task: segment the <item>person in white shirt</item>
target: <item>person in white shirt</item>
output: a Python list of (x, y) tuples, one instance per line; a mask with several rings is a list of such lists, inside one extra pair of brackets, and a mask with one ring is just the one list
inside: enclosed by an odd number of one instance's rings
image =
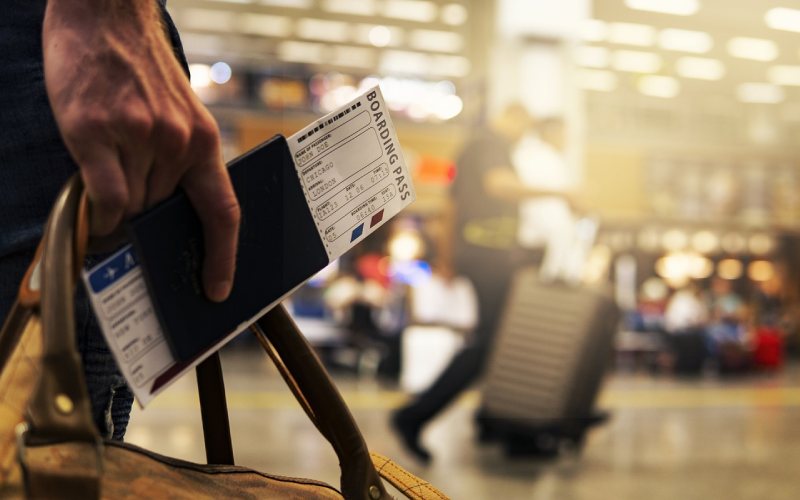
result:
[(513, 167), (521, 185), (539, 195), (520, 197), (517, 241), (522, 248), (544, 248), (544, 253), (538, 274), (545, 280), (566, 279), (572, 281), (578, 281), (587, 255), (575, 255), (583, 246), (577, 242), (581, 232), (578, 225), (578, 218), (574, 212), (574, 191), (576, 187), (576, 180), (569, 168), (564, 153), (564, 122), (559, 118), (542, 119), (517, 143), (512, 153)]

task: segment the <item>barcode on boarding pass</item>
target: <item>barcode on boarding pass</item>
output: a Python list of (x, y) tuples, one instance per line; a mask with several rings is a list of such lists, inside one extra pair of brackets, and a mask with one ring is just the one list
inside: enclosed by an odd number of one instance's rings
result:
[(332, 116), (323, 122), (320, 122), (315, 126), (307, 131), (297, 139), (297, 143), (302, 143), (309, 137), (322, 130), (327, 126), (343, 118), (352, 111), (354, 111), (361, 106), (361, 102), (358, 102)]

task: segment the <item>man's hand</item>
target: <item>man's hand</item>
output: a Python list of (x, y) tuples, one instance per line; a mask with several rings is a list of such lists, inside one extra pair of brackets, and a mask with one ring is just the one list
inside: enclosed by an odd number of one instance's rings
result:
[(93, 207), (92, 230), (95, 235), (105, 235), (113, 231), (122, 220), (168, 197), (179, 184), (184, 188), (204, 226), (206, 256), (202, 273), (207, 297), (216, 301), (224, 300), (229, 294), (233, 279), (240, 212), (221, 154), (219, 132), (214, 119), (194, 94), (166, 38), (155, 0), (48, 0), (43, 28), (44, 71), (48, 97), (65, 144), (78, 165)]

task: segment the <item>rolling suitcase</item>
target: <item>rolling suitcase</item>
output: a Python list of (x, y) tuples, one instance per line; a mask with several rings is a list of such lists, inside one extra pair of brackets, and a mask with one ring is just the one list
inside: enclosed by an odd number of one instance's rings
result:
[(508, 455), (527, 454), (555, 456), (563, 444), (571, 444), (580, 449), (587, 429), (605, 418), (594, 411), (594, 404), (610, 355), (619, 314), (611, 296), (602, 289), (573, 286), (561, 283), (544, 283), (538, 278), (535, 268), (525, 268), (516, 274), (489, 362), (482, 398), (482, 405), (477, 416), (480, 439), (484, 441), (498, 440), (505, 443)]

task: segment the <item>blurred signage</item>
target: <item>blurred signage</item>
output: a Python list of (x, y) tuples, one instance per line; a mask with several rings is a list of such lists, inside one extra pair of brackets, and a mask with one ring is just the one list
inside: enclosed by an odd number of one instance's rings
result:
[(436, 185), (448, 185), (454, 180), (456, 172), (456, 167), (453, 161), (445, 158), (424, 155), (419, 158), (419, 160), (414, 171), (416, 181), (421, 184)]

